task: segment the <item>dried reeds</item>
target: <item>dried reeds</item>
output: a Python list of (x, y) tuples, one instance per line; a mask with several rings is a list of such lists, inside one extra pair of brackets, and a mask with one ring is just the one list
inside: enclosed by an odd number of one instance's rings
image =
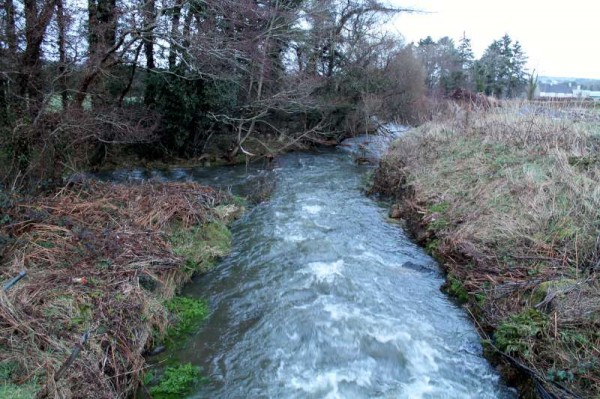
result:
[[(0, 268), (0, 279), (5, 280), (25, 269), (28, 277), (0, 296), (0, 363), (12, 362), (19, 365), (19, 384), (35, 378), (43, 383), (39, 396), (70, 398), (107, 398), (128, 397), (136, 388), (145, 365), (142, 351), (152, 345), (166, 328), (168, 315), (163, 304), (191, 274), (182, 258), (174, 253), (167, 236), (171, 227), (184, 228), (201, 225), (221, 216), (213, 208), (223, 202), (225, 196), (211, 189), (192, 183), (143, 184), (131, 186), (87, 181), (81, 184), (27, 203), (16, 203), (9, 209), (10, 223), (2, 227), (3, 235), (11, 237)], [(86, 331), (91, 334), (85, 348), (60, 379), (56, 374)]]

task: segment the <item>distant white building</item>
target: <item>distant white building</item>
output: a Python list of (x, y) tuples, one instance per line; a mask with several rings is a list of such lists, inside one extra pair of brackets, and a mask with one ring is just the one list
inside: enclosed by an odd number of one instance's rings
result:
[(576, 96), (573, 91), (574, 91), (571, 83), (539, 83), (539, 98), (575, 98)]
[(539, 83), (538, 88), (537, 97), (542, 98), (569, 98), (592, 99), (596, 101), (600, 101), (600, 91), (582, 90), (580, 84), (575, 88), (572, 83), (553, 83)]
[(581, 86), (578, 86), (577, 89), (573, 90), (573, 93), (575, 97), (584, 99), (588, 99), (590, 98), (596, 101), (600, 101), (600, 91), (582, 90), (581, 91)]

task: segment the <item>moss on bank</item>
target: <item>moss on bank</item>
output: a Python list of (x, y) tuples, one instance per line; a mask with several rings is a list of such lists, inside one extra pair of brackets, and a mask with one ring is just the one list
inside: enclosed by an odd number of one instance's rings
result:
[[(231, 240), (226, 224), (239, 214), (239, 209), (228, 196), (194, 183), (143, 184), (130, 186), (86, 181), (81, 184), (40, 197), (12, 201), (2, 208), (9, 221), (0, 226), (0, 236), (7, 237), (0, 264), (0, 280), (5, 281), (25, 269), (29, 275), (4, 294), (0, 292), (0, 365), (11, 364), (14, 368), (0, 388), (15, 394), (32, 389), (42, 397), (124, 397), (133, 392), (140, 383), (145, 363), (142, 353), (167, 338), (177, 342), (207, 315), (208, 309), (204, 301), (174, 296), (181, 286), (190, 279), (193, 273), (208, 270), (216, 257), (226, 256)], [(84, 349), (62, 378), (55, 382), (55, 376), (85, 332), (91, 333)]]
[(173, 252), (184, 259), (186, 268), (190, 273), (205, 272), (211, 269), (214, 265), (214, 261), (228, 254), (231, 246), (231, 233), (225, 224), (220, 221), (213, 221), (201, 226), (194, 226), (190, 228), (184, 228), (181, 226), (174, 227), (168, 239), (173, 247)]
[[(396, 142), (381, 163), (374, 180), (374, 189), (397, 197), (404, 218), (416, 239), (438, 258), (448, 273), (447, 291), (465, 303), (481, 331), (502, 354), (498, 358), (510, 379), (518, 369), (521, 376), (508, 382), (520, 386), (522, 396), (534, 397), (544, 390), (569, 398), (569, 390), (583, 397), (600, 397), (600, 284), (597, 277), (600, 266), (598, 239), (600, 235), (600, 164), (595, 162), (600, 146), (600, 130), (597, 124), (558, 118), (552, 109), (536, 108), (526, 104), (505, 104), (504, 108), (471, 114), (466, 120), (437, 121), (419, 127)], [(523, 375), (535, 380), (537, 384), (524, 384)]]

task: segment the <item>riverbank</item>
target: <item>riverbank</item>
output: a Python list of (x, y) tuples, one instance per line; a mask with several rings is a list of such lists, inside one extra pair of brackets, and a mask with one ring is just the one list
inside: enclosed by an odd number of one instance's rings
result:
[(464, 112), (452, 120), (428, 123), (408, 133), (396, 142), (382, 161), (374, 180), (374, 190), (394, 196), (397, 200), (391, 211), (392, 216), (403, 218), (416, 239), (438, 258), (447, 273), (446, 290), (465, 304), (480, 330), (488, 353), (499, 365), (509, 384), (517, 385), (523, 397), (542, 397), (543, 392), (554, 392), (563, 397), (598, 397), (600, 393), (600, 284), (597, 277), (600, 265), (600, 212), (600, 129), (594, 109), (587, 111), (577, 118), (564, 117), (572, 112), (551, 107), (506, 103), (504, 107), (480, 113)]
[[(187, 325), (207, 312), (201, 302), (187, 303), (173, 299), (178, 290), (195, 274), (210, 269), (214, 260), (227, 254), (231, 238), (225, 225), (241, 214), (241, 206), (227, 195), (194, 183), (171, 183), (126, 185), (85, 181), (64, 189), (26, 200), (3, 195), (0, 231), (1, 280), (6, 281), (25, 269), (28, 276), (0, 295), (0, 392), (7, 397), (80, 397), (109, 398), (129, 396), (140, 385), (145, 369), (144, 352), (162, 343), (166, 335), (176, 340)], [(74, 348), (84, 348), (71, 365), (67, 360)]]
[(215, 135), (206, 145), (200, 153), (183, 158), (167, 154), (161, 154), (157, 157), (144, 157), (134, 151), (131, 146), (113, 146), (105, 155), (102, 161), (92, 168), (96, 172), (135, 167), (140, 167), (150, 169), (165, 169), (183, 167), (209, 167), (229, 165), (246, 164), (257, 162), (270, 162), (276, 157), (289, 152), (301, 151), (321, 145), (335, 146), (339, 140), (323, 140), (304, 138), (293, 139), (285, 136), (276, 137), (272, 135), (266, 135), (258, 137), (249, 137), (244, 143), (243, 148), (234, 155), (230, 153), (232, 146), (232, 137), (225, 135)]

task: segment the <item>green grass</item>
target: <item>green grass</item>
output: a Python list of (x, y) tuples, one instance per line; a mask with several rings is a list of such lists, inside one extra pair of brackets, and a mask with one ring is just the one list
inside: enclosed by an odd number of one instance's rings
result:
[(15, 384), (11, 379), (16, 371), (17, 367), (15, 363), (3, 361), (5, 362), (0, 362), (0, 398), (13, 399), (34, 399), (39, 389), (38, 384), (33, 380), (25, 384), (19, 385)]

